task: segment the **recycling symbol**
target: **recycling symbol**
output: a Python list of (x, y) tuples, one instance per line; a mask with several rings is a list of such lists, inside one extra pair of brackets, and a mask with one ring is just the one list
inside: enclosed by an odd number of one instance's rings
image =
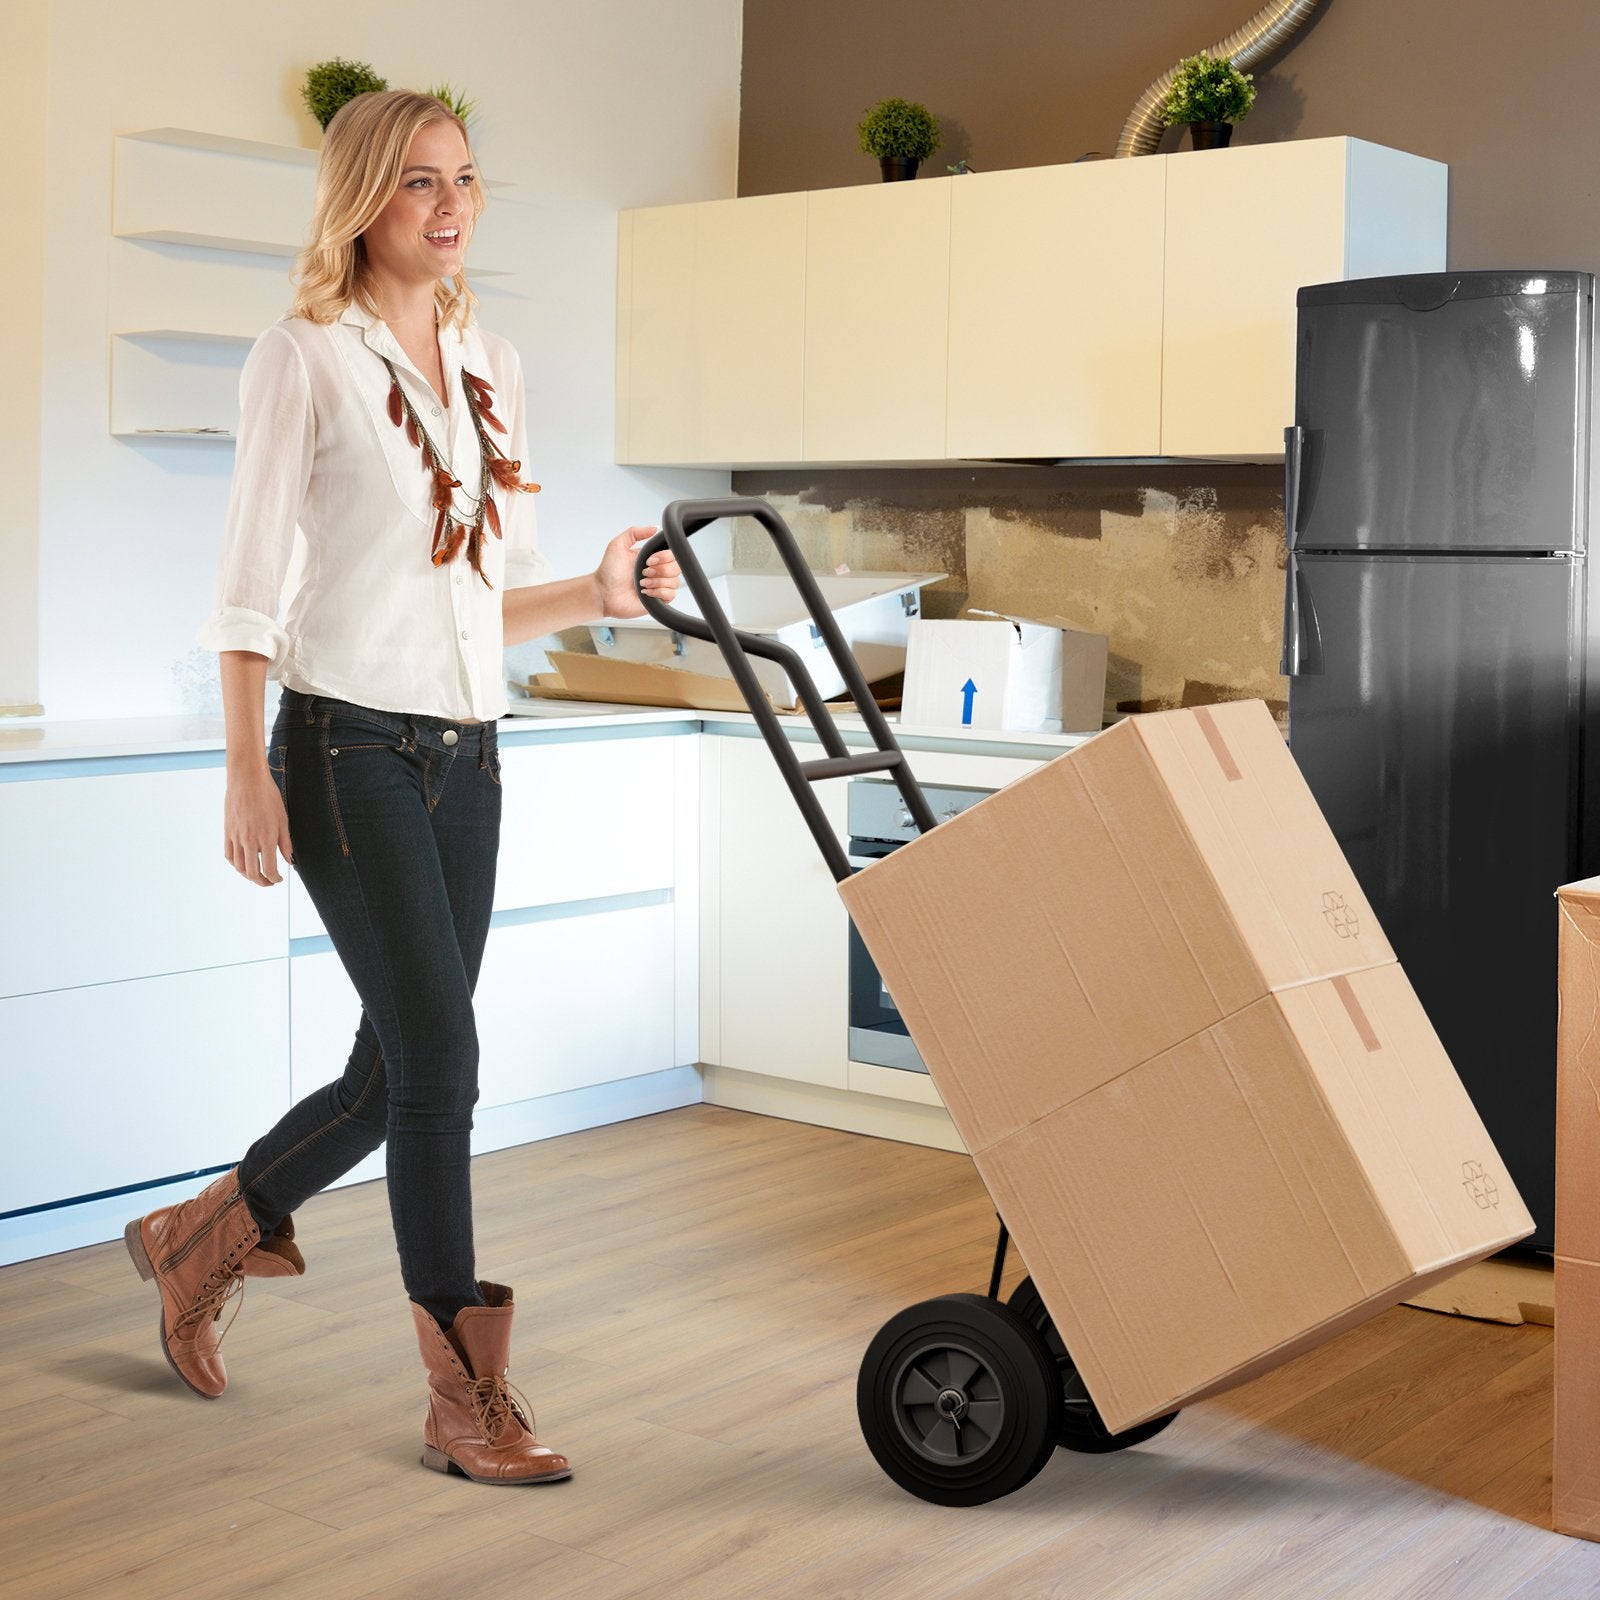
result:
[(1480, 1162), (1469, 1160), (1462, 1163), (1463, 1186), (1478, 1207), (1485, 1210), (1498, 1207), (1498, 1187), (1493, 1177), (1486, 1173)]
[(1326, 891), (1322, 897), (1323, 915), (1336, 934), (1342, 938), (1356, 938), (1359, 934), (1359, 919), (1357, 911), (1347, 903), (1342, 895), (1336, 891)]

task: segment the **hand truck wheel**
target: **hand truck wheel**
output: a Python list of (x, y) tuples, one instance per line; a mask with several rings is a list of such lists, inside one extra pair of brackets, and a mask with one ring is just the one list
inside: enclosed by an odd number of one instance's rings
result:
[(858, 1415), (867, 1446), (888, 1477), (911, 1494), (938, 1505), (969, 1506), (987, 1503), (1021, 1488), (1035, 1477), (1055, 1450), (1060, 1383), (1054, 1363), (1038, 1335), (1008, 1306), (979, 1294), (950, 1294), (912, 1305), (887, 1321), (867, 1347), (856, 1386)]
[(1042, 1339), (1059, 1374), (1056, 1441), (1060, 1447), (1083, 1453), (1111, 1453), (1144, 1442), (1162, 1432), (1180, 1413), (1176, 1411), (1114, 1434), (1107, 1429), (1030, 1276), (1022, 1279), (1005, 1303)]

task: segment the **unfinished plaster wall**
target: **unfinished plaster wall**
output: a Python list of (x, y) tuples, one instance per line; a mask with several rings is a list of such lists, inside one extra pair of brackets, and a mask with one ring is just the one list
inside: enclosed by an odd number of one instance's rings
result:
[[(954, 616), (966, 605), (1025, 616), (1057, 615), (1109, 638), (1106, 717), (1247, 697), (1262, 698), (1283, 719), (1287, 708), (1286, 683), (1278, 672), (1283, 575), (1282, 497), (1277, 469), (1149, 468), (833, 473), (820, 483), (796, 473), (737, 474), (736, 491), (764, 495), (784, 515), (814, 568), (948, 573), (925, 593), (929, 616)], [(774, 566), (770, 542), (753, 525), (735, 530), (735, 555), (740, 566)]]

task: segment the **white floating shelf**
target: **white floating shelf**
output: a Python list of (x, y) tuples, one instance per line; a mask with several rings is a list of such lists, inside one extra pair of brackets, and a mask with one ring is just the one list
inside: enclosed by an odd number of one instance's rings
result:
[[(119, 138), (241, 156), (252, 159), (273, 160), (315, 169), (320, 157), (319, 149), (283, 145), (215, 133), (177, 128), (152, 128), (123, 133)], [(480, 174), (480, 180), (487, 189), (512, 187), (508, 180), (499, 180)]]
[(114, 431), (112, 437), (145, 442), (166, 440), (191, 443), (222, 443), (233, 444), (237, 436), (232, 432), (198, 428), (185, 429), (177, 428), (140, 428)]
[(119, 138), (236, 155), (257, 159), (280, 161), (315, 168), (319, 159), (319, 150), (295, 147), (208, 132), (176, 128), (151, 128), (119, 134)]
[(248, 349), (255, 341), (256, 334), (190, 329), (172, 329), (162, 328), (125, 330), (117, 333), (115, 337), (135, 341), (177, 341), (240, 347)]

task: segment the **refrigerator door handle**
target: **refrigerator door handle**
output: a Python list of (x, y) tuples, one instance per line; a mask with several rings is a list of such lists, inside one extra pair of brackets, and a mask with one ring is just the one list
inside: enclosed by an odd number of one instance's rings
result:
[(1290, 552), (1296, 550), (1300, 529), (1302, 497), (1301, 492), (1305, 431), (1302, 427), (1292, 425), (1284, 428), (1285, 456), (1285, 481), (1284, 498), (1286, 545)]
[(1288, 677), (1318, 675), (1324, 672), (1324, 664), (1320, 627), (1310, 589), (1297, 553), (1290, 549), (1286, 575), (1283, 646), (1279, 671)]

